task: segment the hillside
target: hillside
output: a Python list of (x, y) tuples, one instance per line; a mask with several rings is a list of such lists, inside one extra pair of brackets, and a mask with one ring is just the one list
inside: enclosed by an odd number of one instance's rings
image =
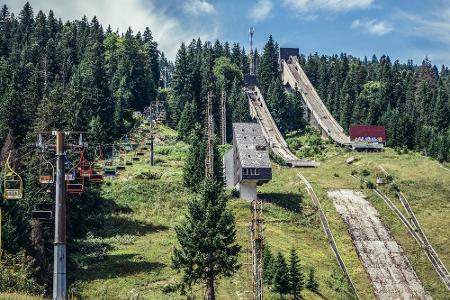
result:
[[(449, 264), (448, 238), (445, 232), (449, 225), (448, 221), (444, 216), (450, 211), (448, 184), (450, 174), (435, 162), (416, 154), (399, 154), (389, 149), (382, 153), (357, 153), (359, 161), (352, 165), (345, 164), (346, 158), (354, 154), (327, 145), (321, 168), (312, 169), (293, 169), (274, 166), (273, 181), (259, 188), (259, 197), (264, 199), (265, 241), (273, 251), (281, 251), (286, 254), (292, 246), (299, 252), (302, 268), (316, 267), (320, 295), (305, 290), (302, 294), (305, 299), (345, 299), (344, 288), (337, 283), (341, 274), (335, 258), (327, 242), (313, 204), (297, 176), (298, 171), (306, 176), (318, 194), (351, 277), (360, 295), (364, 295), (364, 299), (374, 299), (369, 279), (356, 254), (346, 227), (326, 194), (327, 190), (346, 188), (360, 190), (360, 182), (349, 175), (354, 171), (368, 170), (372, 179), (380, 164), (392, 174), (396, 182), (408, 197), (428, 237), (445, 264)], [(156, 166), (150, 167), (144, 159), (125, 171), (119, 178), (108, 181), (102, 188), (102, 200), (108, 207), (112, 203), (120, 209), (102, 216), (106, 221), (104, 229), (93, 232), (86, 242), (89, 246), (79, 259), (91, 261), (83, 270), (72, 271), (70, 277), (76, 279), (70, 289), (72, 295), (88, 298), (111, 298), (182, 299), (177, 292), (169, 292), (180, 276), (170, 267), (172, 250), (176, 242), (174, 226), (182, 220), (188, 198), (193, 196), (182, 185), (182, 162), (188, 146), (175, 140), (176, 132), (164, 127), (157, 127)], [(404, 249), (408, 257), (426, 288), (435, 299), (446, 299), (447, 292), (428, 260), (400, 222), (379, 198), (368, 189), (361, 190), (380, 213), (384, 222)], [(219, 299), (242, 299), (250, 284), (248, 260), (250, 255), (243, 250), (240, 256), (241, 267), (238, 273), (230, 279), (221, 279), (218, 285)], [(248, 225), (250, 218), (249, 202), (230, 197), (229, 206), (236, 218), (239, 244), (246, 250), (249, 243)], [(194, 295), (201, 296), (202, 288), (198, 285), (194, 290)], [(267, 299), (277, 299), (276, 295), (267, 290)]]

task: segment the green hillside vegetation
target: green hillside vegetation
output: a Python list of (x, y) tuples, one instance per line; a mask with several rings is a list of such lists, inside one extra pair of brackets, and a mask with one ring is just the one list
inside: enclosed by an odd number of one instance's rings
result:
[[(259, 188), (259, 197), (265, 200), (263, 215), (265, 222), (265, 241), (274, 253), (280, 251), (287, 257), (291, 248), (296, 249), (299, 254), (302, 269), (306, 276), (307, 270), (314, 266), (319, 287), (319, 294), (303, 289), (302, 296), (306, 299), (346, 299), (341, 292), (348, 289), (326, 238), (312, 202), (297, 176), (299, 170), (309, 179), (319, 196), (335, 236), (336, 241), (358, 291), (366, 299), (375, 299), (367, 275), (356, 254), (346, 227), (326, 194), (327, 189), (344, 188), (360, 189), (360, 182), (350, 176), (351, 172), (366, 170), (370, 172), (368, 179), (373, 180), (379, 164), (391, 171), (396, 182), (409, 198), (414, 209), (421, 212), (416, 215), (445, 264), (449, 261), (445, 229), (449, 222), (442, 217), (448, 209), (448, 199), (441, 197), (448, 194), (448, 188), (444, 184), (449, 175), (437, 164), (417, 154), (399, 154), (389, 149), (382, 153), (357, 153), (359, 161), (351, 166), (345, 163), (346, 158), (354, 154), (328, 145), (325, 151), (333, 157), (324, 159), (322, 167), (315, 169), (289, 169), (274, 165), (273, 181)], [(86, 241), (84, 249), (76, 259), (90, 262), (82, 268), (71, 271), (70, 277), (76, 279), (70, 287), (71, 295), (89, 298), (116, 298), (139, 297), (147, 299), (184, 299), (175, 289), (180, 276), (171, 266), (172, 247), (177, 244), (174, 228), (183, 218), (187, 201), (193, 194), (182, 185), (182, 164), (189, 146), (176, 140), (176, 132), (160, 125), (157, 131), (156, 159), (157, 164), (151, 167), (145, 159), (127, 169), (119, 178), (108, 181), (102, 188), (101, 197), (107, 206), (113, 204), (121, 209), (99, 216), (105, 219), (103, 229), (93, 231)], [(362, 189), (380, 213), (383, 220), (403, 247), (420, 278), (434, 299), (445, 299), (446, 290), (422, 251), (417, 246), (406, 230), (380, 199), (376, 198), (370, 190)], [(250, 211), (249, 202), (230, 197), (229, 206), (236, 218), (238, 243), (243, 247), (239, 260), (242, 265), (238, 273), (230, 279), (220, 280), (218, 284), (218, 299), (240, 299), (250, 289), (249, 256), (248, 252)], [(266, 284), (265, 289), (267, 299), (279, 299)], [(193, 289), (193, 296), (201, 297), (203, 290), (200, 285)], [(423, 182), (419, 185), (412, 183)]]
[[(187, 145), (175, 139), (176, 133), (168, 128), (160, 126), (157, 131), (157, 143), (155, 149), (157, 165), (151, 167), (144, 159), (126, 170), (119, 178), (108, 181), (102, 188), (101, 197), (107, 206), (112, 204), (121, 209), (98, 216), (106, 221), (102, 229), (93, 231), (87, 239), (76, 260), (89, 262), (71, 273), (70, 277), (75, 279), (70, 289), (72, 295), (89, 298), (111, 298), (142, 297), (146, 299), (173, 299), (184, 298), (174, 289), (180, 277), (171, 267), (171, 258), (173, 247), (177, 244), (174, 228), (183, 218), (187, 200), (194, 195), (182, 185), (182, 165), (187, 149)], [(292, 247), (298, 251), (305, 274), (309, 267), (315, 267), (320, 293), (329, 298), (335, 298), (339, 296), (327, 283), (331, 274), (338, 266), (323, 234), (320, 224), (308, 199), (301, 196), (296, 179), (277, 187), (283, 178), (278, 176), (281, 169), (276, 174), (274, 182), (261, 189), (261, 198), (272, 199), (264, 208), (264, 216), (267, 222), (265, 231), (267, 242), (274, 251), (282, 251), (286, 256)], [(250, 257), (248, 252), (249, 242), (248, 224), (250, 220), (250, 206), (248, 202), (230, 197), (229, 206), (236, 218), (238, 243), (243, 247), (239, 260), (242, 266), (239, 271), (233, 278), (220, 280), (218, 286), (218, 299), (237, 299), (244, 296), (249, 289), (251, 282), (248, 263)], [(310, 299), (320, 299), (320, 296), (305, 290), (301, 293)], [(267, 299), (277, 299), (278, 295), (266, 288)], [(198, 297), (202, 294), (202, 286), (196, 286), (192, 293)]]

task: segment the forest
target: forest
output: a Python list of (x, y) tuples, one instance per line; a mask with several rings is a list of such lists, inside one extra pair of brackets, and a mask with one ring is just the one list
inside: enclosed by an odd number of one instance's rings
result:
[[(33, 204), (52, 200), (46, 195), (36, 195), (39, 190), (36, 171), (40, 155), (34, 145), (38, 132), (56, 129), (87, 132), (87, 141), (93, 145), (108, 144), (121, 137), (134, 127), (133, 111), (141, 111), (158, 99), (164, 102), (167, 112), (168, 124), (178, 131), (178, 139), (193, 145), (185, 171), (185, 184), (197, 192), (203, 179), (206, 107), (208, 92), (213, 91), (213, 109), (216, 127), (219, 128), (219, 103), (222, 91), (226, 97), (227, 141), (231, 143), (231, 123), (250, 121), (249, 108), (243, 91), (244, 77), (249, 68), (249, 53), (238, 43), (202, 41), (198, 39), (180, 45), (174, 62), (169, 62), (152, 36), (151, 28), (146, 28), (144, 32), (134, 32), (130, 27), (125, 33), (113, 32), (110, 26), (104, 28), (97, 18), (62, 22), (52, 11), (35, 13), (29, 3), (16, 15), (3, 5), (0, 14), (0, 140), (2, 165), (11, 152), (13, 167), (21, 172), (26, 183), (24, 199), (19, 202), (0, 200), (3, 211), (3, 252), (20, 265), (20, 270), (0, 270), (0, 291), (10, 289), (41, 294), (51, 285), (51, 278), (44, 275), (52, 258), (51, 247), (52, 229), (43, 229), (41, 239), (46, 240), (46, 252), (33, 246), (33, 223), (29, 222)], [(388, 147), (417, 151), (440, 161), (448, 161), (450, 144), (450, 73), (445, 65), (438, 69), (426, 57), (421, 64), (392, 62), (388, 55), (362, 59), (346, 54), (329, 56), (316, 54), (300, 55), (300, 61), (310, 79), (333, 116), (347, 130), (350, 124), (377, 124), (386, 126)], [(306, 128), (300, 94), (287, 93), (279, 77), (278, 51), (280, 45), (270, 36), (263, 49), (255, 52), (256, 70), (260, 88), (282, 133), (302, 130)], [(70, 219), (68, 227), (72, 255), (69, 262), (73, 268), (81, 267), (81, 262), (77, 260), (90, 246), (80, 242), (93, 227), (102, 225), (95, 216), (99, 213), (99, 191), (93, 189), (79, 197), (69, 197)], [(163, 68), (168, 68), (171, 74), (170, 86), (164, 90), (161, 75)], [(3, 284), (8, 277), (13, 284)], [(216, 173), (221, 174), (221, 167), (217, 165)]]

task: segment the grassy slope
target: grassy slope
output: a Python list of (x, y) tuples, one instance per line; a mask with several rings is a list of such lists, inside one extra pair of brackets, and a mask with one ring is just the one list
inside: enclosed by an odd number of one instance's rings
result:
[[(72, 287), (73, 293), (88, 298), (120, 299), (130, 297), (134, 298), (139, 297), (146, 299), (172, 299), (183, 298), (177, 293), (164, 293), (163, 288), (178, 281), (180, 275), (170, 268), (170, 258), (176, 241), (174, 226), (182, 220), (187, 200), (192, 195), (181, 185), (182, 161), (186, 147), (183, 143), (173, 143), (174, 131), (160, 129), (159, 136), (166, 140), (165, 145), (158, 143), (155, 149), (158, 165), (153, 167), (149, 166), (143, 161), (126, 170), (122, 176), (105, 184), (103, 188), (103, 197), (114, 201), (120, 206), (129, 206), (132, 211), (117, 212), (109, 216), (112, 228), (104, 228), (108, 233), (94, 239), (98, 243), (108, 245), (110, 249), (105, 260), (94, 264), (75, 276), (78, 280)], [(315, 266), (321, 294), (328, 299), (336, 299), (337, 295), (326, 283), (332, 271), (339, 268), (322, 232), (321, 226), (308, 197), (303, 197), (298, 190), (298, 182), (295, 176), (290, 176), (291, 170), (277, 168), (274, 174), (274, 180), (260, 189), (261, 197), (271, 201), (264, 208), (264, 216), (267, 221), (272, 221), (265, 226), (266, 241), (271, 245), (273, 251), (283, 251), (286, 255), (291, 247), (298, 249), (303, 267)], [(248, 267), (248, 251), (249, 239), (248, 224), (250, 220), (250, 208), (249, 203), (233, 198), (228, 204), (236, 217), (238, 242), (244, 248), (239, 258), (242, 266), (239, 272), (232, 278), (220, 280), (218, 286), (219, 299), (246, 299), (250, 283)], [(161, 178), (156, 180), (138, 179), (136, 175), (148, 172), (162, 174)], [(308, 299), (322, 299), (321, 296), (304, 291), (303, 296)], [(194, 288), (194, 296), (201, 297), (202, 290), (200, 286)], [(274, 299), (278, 297), (267, 290), (266, 299)], [(280, 223), (279, 220), (295, 222), (292, 224)]]
[[(345, 162), (346, 158), (355, 154), (331, 148), (324, 157), (322, 167), (315, 169), (291, 169), (274, 166), (273, 181), (259, 188), (260, 197), (266, 200), (263, 215), (267, 222), (265, 226), (265, 237), (273, 252), (282, 251), (285, 255), (293, 247), (299, 252), (302, 266), (306, 269), (312, 266), (316, 268), (320, 294), (303, 291), (302, 296), (306, 299), (336, 299), (343, 298), (328, 284), (331, 273), (339, 267), (327, 242), (318, 218), (308, 195), (296, 175), (301, 171), (312, 184), (321, 201), (350, 274), (362, 299), (374, 299), (369, 279), (356, 254), (346, 227), (325, 193), (330, 189), (346, 188), (360, 189), (360, 182), (349, 176), (352, 170), (368, 169), (372, 174), (367, 178), (372, 180), (379, 164), (394, 176), (395, 180), (410, 201), (428, 237), (445, 264), (450, 266), (449, 237), (447, 233), (450, 193), (449, 187), (450, 173), (433, 161), (415, 154), (398, 155), (389, 149), (385, 153), (357, 154), (359, 161), (349, 167)], [(122, 299), (126, 298), (161, 299), (182, 299), (178, 293), (163, 293), (163, 287), (175, 283), (180, 277), (170, 266), (170, 259), (176, 239), (173, 227), (182, 220), (188, 198), (192, 196), (181, 184), (182, 164), (187, 145), (174, 142), (175, 132), (160, 127), (158, 136), (164, 140), (157, 143), (156, 150), (157, 166), (151, 167), (143, 161), (126, 170), (121, 177), (104, 185), (102, 195), (106, 201), (112, 201), (123, 208), (107, 216), (107, 224), (100, 234), (93, 233), (90, 243), (107, 246), (109, 250), (104, 260), (98, 260), (76, 275), (76, 281), (70, 288), (72, 294), (91, 299)], [(363, 191), (381, 214), (382, 219), (405, 250), (408, 257), (423, 283), (434, 299), (448, 299), (448, 293), (423, 252), (385, 204), (368, 190)], [(244, 247), (240, 257), (241, 269), (233, 278), (220, 280), (218, 287), (219, 299), (245, 299), (250, 283), (248, 246), (249, 242), (248, 224), (250, 219), (249, 203), (233, 198), (228, 204), (236, 217), (238, 242)], [(20, 295), (0, 294), (0, 299), (35, 299)], [(145, 179), (149, 172), (162, 175), (160, 179)], [(201, 299), (202, 288), (194, 287), (193, 295)], [(278, 298), (266, 288), (265, 299)], [(392, 193), (386, 188), (392, 199), (400, 206)]]
[[(315, 169), (291, 169), (274, 166), (273, 181), (259, 188), (260, 197), (266, 200), (263, 215), (267, 222), (265, 226), (265, 239), (274, 252), (281, 251), (287, 255), (290, 248), (297, 249), (304, 269), (314, 265), (319, 285), (320, 295), (305, 291), (301, 292), (305, 299), (339, 299), (339, 295), (328, 284), (329, 278), (338, 265), (325, 237), (317, 215), (309, 197), (297, 177), (297, 172), (302, 172), (310, 181), (318, 194), (335, 236), (339, 248), (362, 299), (374, 299), (369, 279), (356, 254), (346, 227), (325, 192), (330, 189), (345, 188), (360, 189), (360, 182), (349, 176), (352, 170), (370, 169), (372, 179), (379, 164), (394, 175), (394, 179), (407, 196), (432, 244), (448, 267), (449, 263), (448, 234), (444, 235), (450, 223), (445, 217), (449, 211), (449, 189), (450, 173), (434, 162), (415, 154), (399, 155), (390, 150), (383, 153), (369, 154), (355, 154), (360, 160), (352, 166), (345, 165), (345, 159), (353, 154), (337, 149), (333, 149), (326, 154), (322, 167)], [(105, 226), (103, 235), (92, 238), (92, 243), (106, 244), (110, 250), (104, 260), (92, 264), (74, 276), (78, 281), (71, 286), (72, 294), (91, 299), (183, 299), (178, 293), (164, 293), (163, 288), (178, 281), (180, 275), (170, 268), (170, 258), (176, 239), (173, 227), (182, 220), (187, 201), (192, 195), (181, 185), (182, 163), (187, 145), (174, 142), (175, 132), (160, 128), (158, 136), (166, 141), (157, 143), (156, 150), (157, 166), (151, 167), (143, 161), (126, 170), (121, 177), (104, 185), (102, 195), (107, 200), (111, 200), (120, 206), (129, 208), (108, 215), (109, 226)], [(403, 247), (420, 278), (435, 299), (445, 299), (448, 294), (424, 254), (386, 205), (368, 190), (363, 190), (380, 213), (383, 220)], [(249, 258), (248, 253), (249, 238), (248, 225), (250, 218), (249, 203), (233, 198), (228, 204), (236, 217), (238, 242), (244, 247), (240, 257), (241, 269), (233, 278), (220, 280), (218, 286), (219, 299), (245, 299), (250, 283), (248, 267)], [(160, 174), (162, 178), (150, 180), (138, 175), (149, 171), (153, 174)], [(202, 289), (198, 285), (194, 290), (194, 297), (201, 298)], [(266, 289), (265, 299), (274, 299), (278, 297)], [(0, 299), (9, 297), (0, 294)]]
[[(416, 154), (407, 154), (399, 155), (388, 148), (384, 153), (357, 153), (359, 161), (350, 166), (345, 163), (345, 159), (355, 154), (342, 154), (329, 159), (321, 168), (310, 170), (302, 170), (303, 174), (310, 180), (318, 193), (335, 234), (339, 237), (337, 242), (340, 249), (348, 249), (350, 256), (344, 260), (349, 267), (358, 289), (365, 293), (369, 288), (364, 289), (366, 280), (360, 280), (365, 276), (359, 277), (354, 267), (362, 268), (358, 263), (353, 250), (349, 248), (351, 244), (346, 227), (341, 220), (332, 203), (326, 194), (327, 190), (337, 188), (346, 188), (359, 189), (361, 185), (359, 181), (349, 176), (352, 170), (368, 169), (372, 174), (366, 179), (373, 181), (379, 165), (381, 165), (394, 176), (394, 179), (409, 200), (415, 212), (418, 219), (432, 244), (445, 264), (449, 267), (449, 241), (448, 230), (450, 223), (447, 217), (450, 210), (450, 174), (433, 161)], [(396, 239), (403, 247), (410, 261), (427, 289), (435, 299), (448, 299), (448, 292), (423, 252), (409, 234), (404, 226), (382, 201), (366, 188), (363, 192), (368, 197), (380, 214), (381, 218), (391, 231)], [(395, 196), (390, 192), (391, 199), (395, 200)], [(396, 200), (397, 207), (401, 207), (400, 203)], [(390, 190), (386, 187), (386, 191)]]

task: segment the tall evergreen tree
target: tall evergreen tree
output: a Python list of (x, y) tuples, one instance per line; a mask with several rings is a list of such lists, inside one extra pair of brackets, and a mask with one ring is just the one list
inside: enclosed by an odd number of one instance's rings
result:
[(269, 88), (267, 94), (266, 101), (274, 120), (278, 127), (281, 132), (285, 132), (288, 128), (289, 114), (289, 108), (287, 96), (285, 92), (282, 84), (280, 79), (276, 78), (272, 83)]
[(302, 290), (303, 290), (304, 284), (304, 276), (299, 263), (299, 259), (295, 249), (291, 249), (289, 263), (289, 294), (295, 299), (299, 299), (300, 295), (299, 295)]
[(239, 268), (237, 257), (240, 251), (240, 246), (236, 244), (236, 236), (235, 221), (231, 212), (226, 208), (227, 202), (223, 194), (221, 186), (210, 179), (206, 179), (202, 187), (200, 196), (190, 201), (188, 205), (188, 210), (185, 216), (185, 221), (175, 229), (180, 247), (174, 249), (172, 260), (173, 268), (183, 272), (182, 282), (183, 288), (189, 288), (194, 284), (200, 283), (205, 285), (207, 289), (206, 299), (216, 299), (216, 282), (219, 277), (231, 277)]
[(279, 252), (278, 251), (274, 265), (273, 288), (275, 292), (279, 293), (281, 299), (285, 297), (283, 296), (289, 293), (289, 270), (285, 259), (283, 255)]
[(269, 88), (274, 81), (278, 78), (278, 45), (274, 41), (270, 34), (268, 41), (265, 46), (261, 57), (258, 66), (257, 74), (259, 87), (264, 96), (268, 93)]
[(315, 270), (314, 268), (310, 268), (309, 270), (308, 277), (306, 284), (306, 288), (310, 290), (310, 291), (317, 292), (318, 290), (319, 285), (318, 284), (315, 277)]
[(272, 283), (274, 275), (274, 258), (270, 248), (269, 244), (265, 243), (263, 250), (263, 274), (264, 282), (270, 284)]

